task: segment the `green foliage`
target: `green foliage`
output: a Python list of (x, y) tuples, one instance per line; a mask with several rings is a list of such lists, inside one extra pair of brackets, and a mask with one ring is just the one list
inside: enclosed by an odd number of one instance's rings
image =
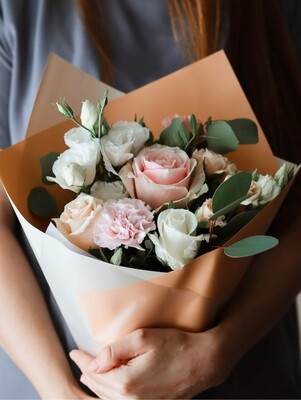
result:
[(43, 218), (50, 218), (54, 216), (57, 212), (57, 206), (55, 200), (51, 194), (45, 189), (41, 187), (37, 187), (32, 189), (28, 197), (28, 207), (31, 213), (38, 217)]
[(54, 177), (54, 174), (52, 168), (54, 163), (57, 159), (59, 155), (59, 153), (55, 152), (51, 152), (46, 155), (40, 158), (40, 162), (42, 177), (42, 182), (47, 185), (50, 185), (55, 183), (56, 182), (51, 182), (47, 180), (46, 176), (50, 176)]
[(248, 210), (235, 215), (234, 217), (230, 219), (224, 227), (221, 227), (217, 226), (214, 228), (214, 232), (217, 236), (217, 242), (219, 245), (223, 243), (227, 240), (232, 237), (258, 214), (259, 210)]
[(239, 142), (236, 135), (231, 127), (227, 122), (223, 121), (216, 121), (208, 124), (207, 133), (207, 145), (209, 149), (217, 153), (221, 153), (222, 154), (237, 150)]
[(172, 147), (178, 147), (183, 150), (185, 149), (188, 144), (191, 137), (191, 133), (189, 131), (185, 126), (180, 118), (174, 118), (169, 126), (162, 131), (160, 135), (159, 142), (160, 144)]
[(240, 145), (241, 144), (256, 144), (258, 141), (258, 131), (257, 126), (255, 122), (249, 119), (245, 118), (237, 118), (239, 119), (229, 120), (227, 122), (230, 126), (238, 139)]
[(214, 214), (209, 220), (214, 220), (222, 215), (226, 215), (232, 211), (245, 199), (247, 194), (250, 187), (251, 182), (252, 178), (250, 173), (242, 171), (235, 174), (231, 176), (222, 183), (216, 190), (212, 198), (212, 209)]
[(275, 238), (271, 236), (265, 235), (257, 235), (255, 236), (248, 237), (239, 241), (228, 247), (224, 248), (224, 251), (227, 256), (235, 258), (252, 256), (271, 249), (277, 245), (279, 241)]

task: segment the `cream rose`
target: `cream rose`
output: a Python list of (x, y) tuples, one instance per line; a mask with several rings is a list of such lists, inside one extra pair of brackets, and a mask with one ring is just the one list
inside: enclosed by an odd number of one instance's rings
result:
[(149, 138), (149, 130), (137, 122), (119, 121), (114, 124), (107, 134), (101, 138), (101, 153), (102, 153), (106, 169), (110, 172), (116, 173), (114, 167), (119, 167), (123, 165), (137, 154)]
[(77, 198), (65, 205), (63, 213), (60, 216), (60, 218), (55, 218), (54, 221), (58, 229), (67, 239), (80, 248), (86, 251), (90, 248), (96, 248), (93, 238), (93, 234), (95, 218), (102, 206), (103, 202), (87, 194), (82, 193), (77, 196)]
[(148, 236), (155, 246), (155, 251), (158, 258), (162, 262), (168, 265), (171, 269), (176, 270), (186, 265), (196, 257), (200, 244), (202, 240), (208, 240), (208, 235), (203, 235), (195, 236), (198, 223), (196, 216), (188, 210), (184, 209), (168, 209), (161, 212), (158, 217), (157, 223), (157, 227), (159, 235), (155, 234), (149, 234)]
[(191, 201), (207, 191), (208, 187), (205, 183), (205, 175), (202, 164), (195, 159), (190, 159), (184, 151), (180, 149), (156, 144), (145, 148), (133, 159), (132, 163), (128, 163), (120, 170), (119, 174), (131, 197), (140, 199), (151, 206), (152, 209), (156, 209), (169, 202), (173, 201), (176, 207), (186, 207)]
[(207, 175), (227, 173), (227, 174), (231, 174), (236, 173), (237, 169), (235, 165), (229, 161), (227, 157), (225, 157), (206, 148), (207, 149), (203, 149), (197, 150), (193, 153), (193, 157), (200, 161), (204, 162), (205, 171)]

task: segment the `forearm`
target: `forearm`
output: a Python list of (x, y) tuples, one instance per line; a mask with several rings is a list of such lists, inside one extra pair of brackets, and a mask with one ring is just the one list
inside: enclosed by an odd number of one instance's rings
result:
[(283, 226), (283, 233), (279, 238), (280, 242), (277, 247), (254, 258), (235, 296), (225, 311), (219, 324), (215, 329), (220, 335), (231, 356), (235, 362), (249, 349), (259, 341), (279, 320), (292, 304), (295, 298), (301, 289), (301, 255), (298, 241), (301, 236), (301, 217), (300, 213)]
[(43, 398), (52, 397), (60, 397), (69, 390), (70, 386), (75, 385), (74, 380), (62, 348), (54, 329), (41, 292), (34, 275), (12, 231), (11, 210), (1, 202), (0, 223), (0, 313), (1, 317), (0, 344), (9, 355), (27, 376)]

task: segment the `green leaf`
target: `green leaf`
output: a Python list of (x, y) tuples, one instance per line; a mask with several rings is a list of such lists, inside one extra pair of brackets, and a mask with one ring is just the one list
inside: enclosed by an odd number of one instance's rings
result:
[(232, 128), (227, 122), (223, 121), (216, 121), (208, 125), (207, 132), (207, 147), (211, 150), (217, 153), (227, 153), (236, 150), (238, 146), (239, 142)]
[(181, 149), (185, 149), (185, 148), (188, 143), (190, 138), (190, 134), (189, 132), (185, 127), (183, 123), (180, 118), (174, 118), (169, 126), (162, 131), (160, 135), (159, 142), (161, 144), (172, 147), (178, 147)]
[(54, 177), (53, 171), (52, 168), (54, 163), (57, 159), (59, 155), (59, 153), (55, 152), (51, 152), (46, 155), (40, 158), (40, 163), (42, 175), (42, 179), (43, 183), (48, 185), (55, 184), (55, 182), (51, 182), (46, 179), (47, 176), (51, 176)]
[(35, 215), (41, 218), (50, 218), (54, 216), (57, 212), (57, 206), (55, 200), (51, 194), (45, 189), (41, 187), (37, 187), (32, 189), (28, 197), (28, 207), (30, 211)]
[(193, 113), (190, 117), (190, 123), (189, 123), (193, 138), (194, 137), (195, 137), (197, 133), (197, 122), (196, 118), (194, 114)]
[(111, 263), (115, 265), (121, 265), (122, 260), (123, 252), (121, 247), (119, 247), (114, 250), (114, 253), (110, 260), (110, 264)]
[(219, 244), (223, 242), (234, 235), (241, 229), (258, 214), (259, 210), (249, 210), (240, 213), (236, 215), (231, 219), (227, 222), (227, 224), (223, 227), (216, 226), (214, 229), (214, 232), (217, 236), (217, 241)]
[(263, 235), (255, 235), (257, 236), (252, 236), (241, 240), (228, 247), (224, 248), (224, 251), (227, 256), (235, 258), (252, 256), (268, 250), (274, 247), (279, 243), (278, 239), (271, 236)]
[(227, 179), (220, 185), (218, 187), (214, 193), (212, 200), (212, 208), (214, 215), (209, 219), (214, 221), (218, 216), (227, 214), (233, 210), (245, 199), (251, 184), (252, 177), (249, 172), (241, 171), (231, 176)]
[(240, 119), (236, 119), (227, 121), (227, 122), (231, 127), (237, 137), (240, 144), (256, 144), (258, 141), (258, 130), (257, 126), (255, 122), (249, 119), (245, 118), (238, 118)]

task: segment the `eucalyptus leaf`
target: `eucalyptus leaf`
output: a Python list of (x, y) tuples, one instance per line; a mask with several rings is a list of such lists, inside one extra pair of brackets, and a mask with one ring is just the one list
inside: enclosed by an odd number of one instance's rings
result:
[(231, 176), (222, 183), (215, 191), (212, 200), (212, 210), (215, 215), (210, 218), (212, 220), (216, 219), (216, 213), (220, 212), (219, 215), (225, 215), (220, 213), (222, 210), (226, 210), (226, 213), (230, 212), (239, 205), (241, 201), (245, 199), (251, 184), (252, 178), (251, 173), (242, 171)]
[(256, 235), (254, 236), (248, 237), (237, 242), (228, 247), (224, 248), (224, 252), (227, 256), (235, 258), (252, 256), (266, 251), (276, 246), (279, 242), (277, 238), (271, 236), (265, 235)]
[(209, 220), (212, 221), (216, 220), (219, 217), (223, 215), (227, 215), (228, 214), (240, 205), (240, 203), (246, 199), (246, 195), (235, 200), (221, 208), (211, 216)]
[(231, 127), (237, 137), (240, 144), (256, 144), (258, 141), (258, 130), (257, 126), (255, 122), (249, 119), (245, 118), (239, 118), (237, 119), (227, 121), (227, 122)]
[(162, 131), (160, 135), (159, 142), (161, 144), (172, 147), (178, 147), (181, 149), (185, 149), (185, 148), (188, 143), (190, 138), (190, 134), (189, 132), (185, 127), (183, 123), (180, 118), (174, 118), (169, 126)]
[(221, 154), (230, 152), (236, 150), (238, 146), (239, 142), (233, 130), (229, 124), (225, 121), (216, 121), (208, 125), (207, 132), (207, 147), (211, 150), (217, 153), (221, 153)]
[(46, 176), (50, 176), (54, 177), (53, 171), (52, 168), (54, 163), (57, 159), (59, 155), (59, 153), (55, 152), (51, 152), (46, 155), (40, 158), (40, 163), (42, 174), (42, 181), (43, 183), (48, 185), (55, 184), (55, 182), (51, 182), (47, 180)]
[(57, 206), (55, 200), (51, 194), (44, 188), (40, 187), (36, 187), (31, 190), (28, 197), (28, 207), (31, 213), (41, 218), (50, 218), (54, 216), (57, 212)]
[(216, 226), (214, 229), (214, 232), (217, 236), (217, 243), (221, 244), (234, 235), (240, 230), (258, 214), (259, 210), (249, 210), (240, 213), (236, 215), (231, 219), (227, 222), (227, 224), (223, 227)]
[(110, 259), (110, 263), (114, 264), (115, 265), (121, 265), (122, 260), (123, 252), (121, 247), (117, 248), (116, 248), (113, 255)]

